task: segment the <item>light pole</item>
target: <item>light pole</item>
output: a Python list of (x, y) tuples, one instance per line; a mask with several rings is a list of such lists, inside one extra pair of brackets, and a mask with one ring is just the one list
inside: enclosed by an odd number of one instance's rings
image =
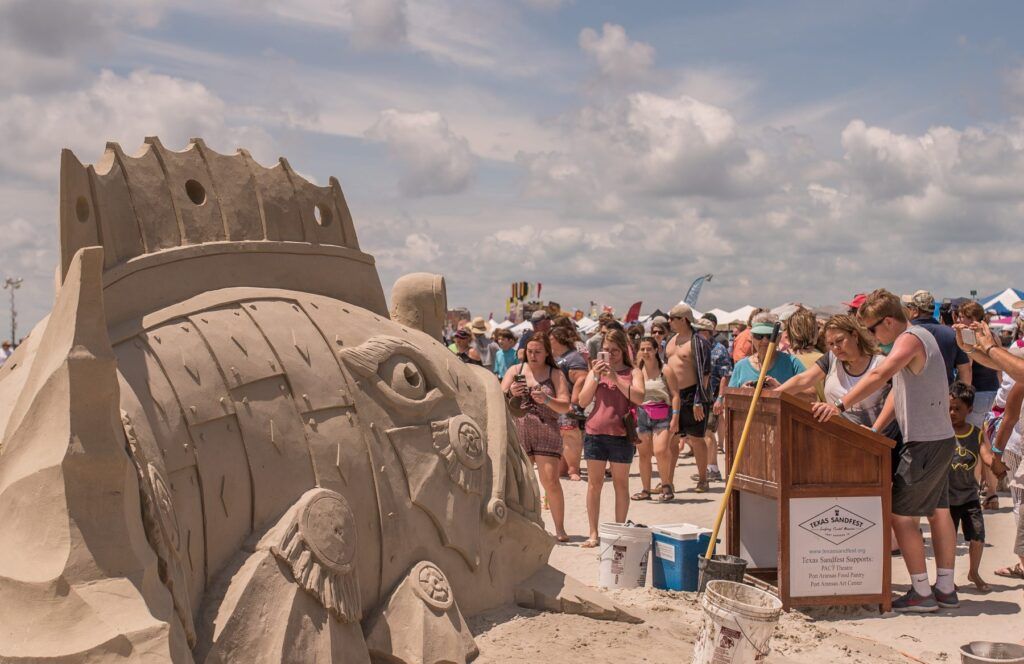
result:
[(16, 328), (17, 324), (16, 322), (17, 314), (15, 304), (15, 291), (20, 287), (23, 282), (22, 278), (7, 277), (2, 288), (10, 290), (10, 306), (11, 328), (11, 335), (10, 342), (13, 347), (17, 345)]

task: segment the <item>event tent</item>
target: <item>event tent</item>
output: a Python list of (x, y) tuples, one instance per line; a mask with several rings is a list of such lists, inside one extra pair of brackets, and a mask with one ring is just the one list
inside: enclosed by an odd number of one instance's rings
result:
[(750, 315), (755, 309), (755, 307), (751, 305), (746, 305), (724, 315), (724, 320), (720, 318), (718, 322), (727, 324), (736, 323), (746, 323)]
[(985, 311), (993, 310), (1000, 315), (1010, 315), (1013, 311), (1013, 305), (1019, 301), (1024, 300), (1024, 291), (1012, 288), (1006, 288), (1005, 290), (990, 296), (979, 299), (979, 302)]

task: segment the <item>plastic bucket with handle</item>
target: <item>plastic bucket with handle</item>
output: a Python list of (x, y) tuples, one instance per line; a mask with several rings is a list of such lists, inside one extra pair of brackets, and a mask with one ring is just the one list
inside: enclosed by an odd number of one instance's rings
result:
[(648, 560), (651, 544), (651, 529), (631, 524), (605, 523), (599, 526), (599, 553), (600, 561), (598, 586), (604, 588), (631, 588), (644, 586), (646, 581)]
[(975, 641), (961, 647), (961, 664), (1024, 664), (1024, 646), (1018, 644), (982, 641)]
[(771, 594), (743, 584), (724, 580), (713, 580), (708, 582), (701, 600), (703, 619), (694, 650), (692, 664), (747, 664), (760, 661), (766, 658), (770, 650), (769, 644), (782, 610), (782, 602)]

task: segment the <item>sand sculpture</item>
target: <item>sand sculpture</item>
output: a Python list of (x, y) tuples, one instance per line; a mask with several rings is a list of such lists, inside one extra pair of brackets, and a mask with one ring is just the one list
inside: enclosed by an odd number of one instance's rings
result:
[(72, 662), (468, 662), (477, 652), (464, 618), (506, 602), (622, 620), (630, 618), (546, 565), (553, 539), (542, 528), (537, 483), (510, 426), (498, 384), (486, 371), (460, 363), (438, 340), (446, 304), (442, 278), (413, 274), (397, 283), (390, 318), (372, 257), (361, 251), (340, 185), (314, 186), (283, 161), (268, 170), (243, 151), (221, 156), (195, 138), (183, 152), (169, 151), (152, 137), (134, 157), (110, 143), (100, 163), (85, 168), (68, 150), (62, 154), (60, 189), (60, 255), (55, 306), (0, 371), (0, 660)]

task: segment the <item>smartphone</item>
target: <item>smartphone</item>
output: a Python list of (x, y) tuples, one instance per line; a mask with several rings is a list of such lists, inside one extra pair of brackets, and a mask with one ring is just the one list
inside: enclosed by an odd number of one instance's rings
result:
[(977, 345), (977, 339), (975, 331), (971, 329), (967, 328), (963, 328), (961, 331), (962, 338), (964, 343), (969, 346), (973, 346)]
[(516, 374), (513, 378), (514, 383), (515, 382), (519, 382), (524, 383), (526, 382), (526, 378), (524, 375), (520, 374)]
[(606, 351), (599, 351), (597, 359), (605, 363), (610, 363), (610, 353)]

